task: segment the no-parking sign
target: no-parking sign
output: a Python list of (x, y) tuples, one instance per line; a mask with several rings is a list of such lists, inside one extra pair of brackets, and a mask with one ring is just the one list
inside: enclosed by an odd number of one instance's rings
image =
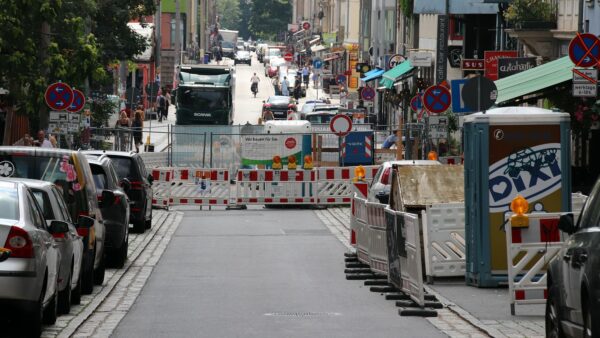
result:
[(445, 111), (450, 107), (451, 101), (451, 96), (450, 92), (446, 87), (439, 85), (435, 85), (426, 89), (423, 96), (424, 105), (426, 109), (430, 112), (435, 114), (439, 114)]
[(61, 82), (59, 82), (49, 85), (45, 93), (45, 100), (47, 104), (51, 109), (59, 111), (67, 109), (72, 103), (74, 98), (74, 95), (71, 87), (66, 84)]

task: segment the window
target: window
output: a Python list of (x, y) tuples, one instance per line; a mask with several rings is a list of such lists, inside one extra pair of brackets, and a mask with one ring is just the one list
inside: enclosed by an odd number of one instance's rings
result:
[(18, 220), (20, 218), (19, 213), (18, 193), (16, 189), (12, 188), (4, 187), (0, 187), (0, 219), (14, 220)]
[(103, 169), (100, 165), (93, 164), (91, 165), (90, 166), (92, 171), (92, 175), (94, 180), (95, 186), (97, 191), (100, 191), (104, 189), (109, 189), (106, 175)]
[(46, 192), (41, 190), (33, 189), (32, 188), (32, 193), (38, 204), (42, 210), (42, 212), (46, 220), (52, 220), (56, 219), (56, 218), (52, 209), (52, 206), (48, 196)]
[(596, 227), (600, 226), (600, 181), (598, 181), (594, 187), (587, 200), (584, 207), (583, 212), (580, 217), (579, 222), (579, 227), (584, 228)]
[(390, 43), (394, 43), (395, 41), (395, 35), (394, 37), (395, 29), (395, 23), (396, 25), (395, 16), (395, 10), (391, 9), (392, 10), (386, 10), (385, 13), (385, 33), (384, 38), (386, 42)]
[[(183, 49), (186, 44), (185, 38), (186, 34), (185, 35), (186, 25), (186, 18), (184, 13), (180, 13), (180, 19), (181, 17), (180, 24), (180, 48), (182, 48)], [(176, 25), (175, 14), (173, 14), (173, 16), (170, 21), (170, 29), (171, 27), (170, 36), (170, 40), (171, 48), (173, 49), (175, 48), (176, 32)]]
[(52, 187), (52, 193), (54, 194), (59, 207), (60, 217), (59, 215), (55, 215), (58, 219), (66, 221), (72, 224), (72, 220), (68, 212), (68, 208), (62, 196), (56, 187)]
[(135, 165), (132, 158), (124, 157), (111, 157), (115, 170), (120, 178), (133, 178), (137, 176), (137, 172), (135, 168)]
[(34, 225), (35, 226), (41, 229), (45, 229), (46, 227), (42, 213), (36, 201), (31, 195), (32, 194), (28, 193), (27, 198), (29, 205), (29, 213), (31, 217), (31, 219)]

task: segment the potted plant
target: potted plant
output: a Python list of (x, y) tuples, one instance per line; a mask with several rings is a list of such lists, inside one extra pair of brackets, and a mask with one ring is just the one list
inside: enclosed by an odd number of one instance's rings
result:
[(503, 15), (509, 26), (515, 29), (556, 29), (556, 18), (557, 6), (546, 0), (514, 0), (507, 8)]

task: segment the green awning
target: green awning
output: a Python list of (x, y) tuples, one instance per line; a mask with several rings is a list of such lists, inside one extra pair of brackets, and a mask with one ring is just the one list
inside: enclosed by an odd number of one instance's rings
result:
[(533, 93), (566, 81), (572, 80), (573, 75), (572, 71), (574, 65), (568, 56), (561, 58), (541, 65), (496, 81), (495, 82), (498, 92), (497, 104), (522, 96)]
[(394, 83), (404, 75), (413, 69), (413, 67), (410, 62), (410, 60), (406, 60), (393, 68), (384, 73), (383, 73), (381, 82), (380, 83), (381, 86), (385, 86), (386, 88), (391, 89)]

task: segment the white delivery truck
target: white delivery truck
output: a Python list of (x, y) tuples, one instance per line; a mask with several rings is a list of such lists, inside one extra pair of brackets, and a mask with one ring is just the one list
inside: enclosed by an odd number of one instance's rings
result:
[(219, 32), (223, 39), (221, 42), (222, 52), (224, 57), (228, 57), (233, 59), (235, 56), (238, 37), (238, 31), (222, 29), (220, 29)]

